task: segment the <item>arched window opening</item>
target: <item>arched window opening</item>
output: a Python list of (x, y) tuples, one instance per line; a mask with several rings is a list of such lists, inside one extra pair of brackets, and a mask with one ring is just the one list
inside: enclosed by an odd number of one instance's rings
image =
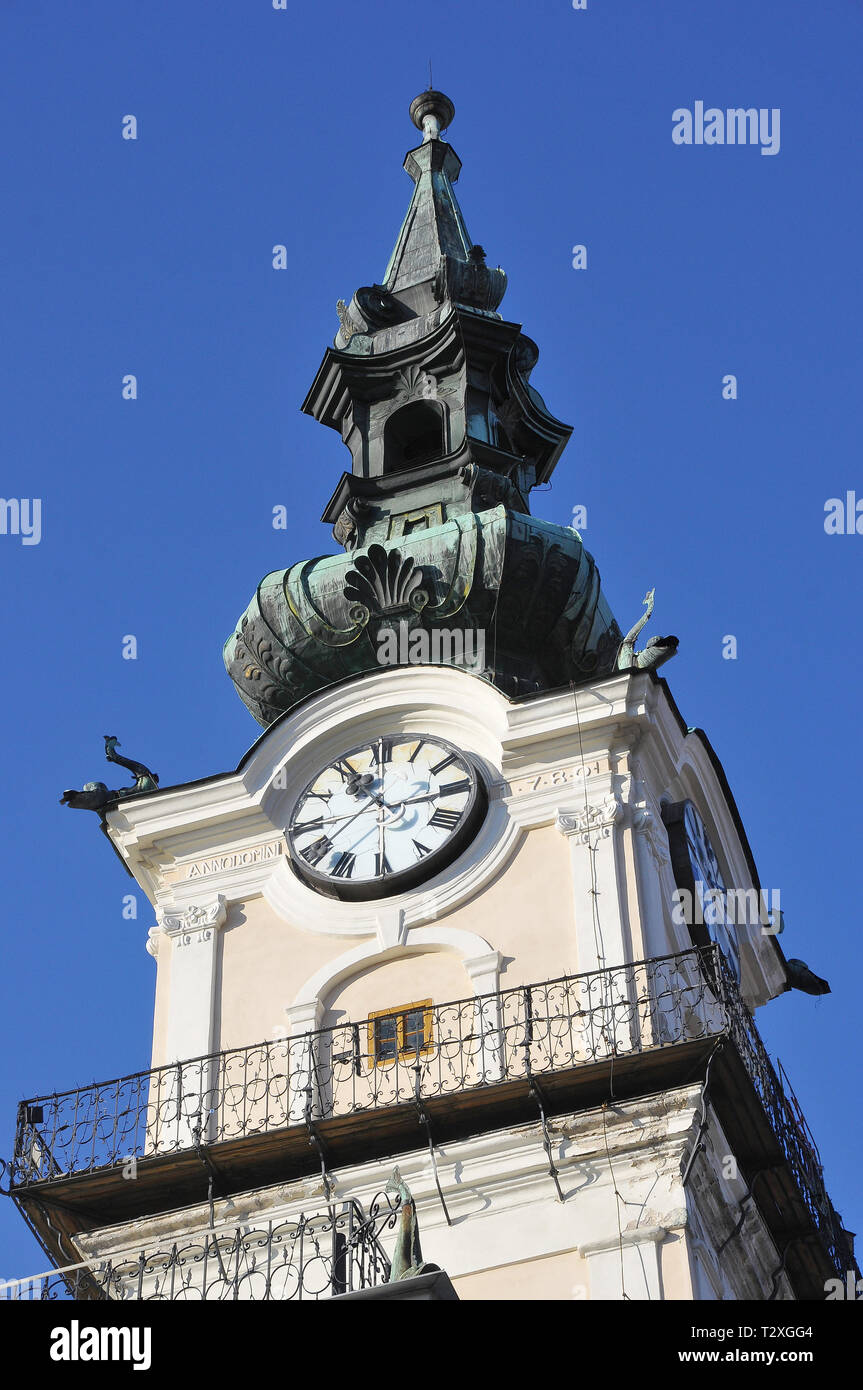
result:
[(422, 400), (406, 405), (394, 413), (386, 423), (384, 434), (384, 473), (391, 473), (415, 466), (441, 456), (445, 453), (443, 412), (440, 405), (435, 402)]

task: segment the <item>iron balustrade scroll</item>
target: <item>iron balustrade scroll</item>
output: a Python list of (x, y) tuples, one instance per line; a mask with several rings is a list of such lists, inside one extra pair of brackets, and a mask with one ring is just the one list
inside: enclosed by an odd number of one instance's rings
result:
[(379, 1236), (396, 1224), (401, 1199), (397, 1194), (381, 1193), (374, 1198), (367, 1215), (354, 1199), (313, 1215), (206, 1230), (163, 1246), (155, 1245), (71, 1269), (0, 1286), (0, 1296), (15, 1300), (268, 1301), (315, 1301), (387, 1283), (391, 1266)]
[(122, 1164), (132, 1157), (155, 1157), (338, 1116), (367, 1113), (459, 1093), (647, 1053), (695, 1041), (726, 1038), (736, 1046), (813, 1221), (840, 1269), (852, 1268), (838, 1220), (826, 1193), (819, 1158), (783, 1089), (733, 977), (717, 945), (430, 1006), (430, 1024), (413, 1050), (403, 1048), (386, 1058), (376, 1053), (375, 1034), (367, 1019), (193, 1059), (65, 1093), (37, 1098), (19, 1106), (12, 1184), (16, 1189)]
[(188, 1060), (68, 1092), (35, 1098), (19, 1105), (12, 1184), (21, 1187), (124, 1164), (130, 1159), (160, 1156), (321, 1119), (373, 1111), (548, 1073), (721, 1034), (726, 1027), (724, 1010), (712, 986), (712, 947), (431, 1006), (429, 1037), (387, 1059), (378, 1056), (366, 1020)]
[(820, 1155), (794, 1098), (789, 1097), (772, 1063), (750, 1012), (741, 998), (724, 956), (719, 951), (717, 962), (720, 984), (725, 1000), (729, 1036), (742, 1060), (801, 1196), (808, 1218), (818, 1231), (836, 1269), (843, 1274), (857, 1267), (852, 1247), (826, 1191)]

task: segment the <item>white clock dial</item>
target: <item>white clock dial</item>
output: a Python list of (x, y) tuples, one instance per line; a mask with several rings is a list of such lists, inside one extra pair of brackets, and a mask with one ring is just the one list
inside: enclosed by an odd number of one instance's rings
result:
[(336, 758), (321, 771), (295, 804), (288, 831), (292, 862), (300, 877), (321, 891), (344, 898), (360, 899), (400, 892), (437, 872), (454, 858), (474, 831), (486, 807), (483, 787), (467, 756), (446, 742), (428, 735), (385, 734)]

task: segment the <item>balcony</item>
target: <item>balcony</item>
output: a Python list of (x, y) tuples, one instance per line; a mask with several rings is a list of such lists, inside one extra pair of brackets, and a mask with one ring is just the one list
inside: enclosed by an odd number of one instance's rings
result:
[[(62, 1254), (57, 1238), (94, 1226), (94, 1210), (110, 1223), (203, 1200), (213, 1186), (218, 1196), (487, 1131), (703, 1080), (710, 1061), (710, 1097), (755, 1199), (783, 1255), (799, 1296), (823, 1297), (823, 1281), (855, 1268), (852, 1248), (826, 1193), (820, 1159), (798, 1107), (781, 1083), (720, 952), (711, 947), (431, 1006), (413, 1045), (382, 1053), (375, 1029), (367, 1020), (207, 1056), (23, 1103), (19, 1108), (12, 1174), (12, 1194), (49, 1251)], [(136, 1181), (124, 1181), (123, 1169), (134, 1157)]]
[(292, 1219), (214, 1228), (165, 1245), (153, 1245), (30, 1279), (5, 1282), (0, 1296), (16, 1301), (92, 1300), (195, 1301), (314, 1301), (378, 1288), (387, 1283), (391, 1265), (379, 1235), (396, 1224), (400, 1202), (398, 1194), (381, 1193), (373, 1200), (368, 1215), (354, 1199), (310, 1216), (302, 1213)]

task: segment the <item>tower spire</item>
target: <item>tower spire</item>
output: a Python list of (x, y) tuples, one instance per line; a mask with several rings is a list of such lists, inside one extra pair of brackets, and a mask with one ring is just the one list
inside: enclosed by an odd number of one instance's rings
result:
[[(383, 285), (390, 293), (398, 295), (406, 293), (413, 307), (431, 309), (442, 297), (440, 284), (434, 281), (448, 261), (457, 266), (470, 266), (474, 249), (453, 185), (457, 182), (462, 165), (454, 150), (442, 137), (441, 132), (448, 129), (455, 116), (455, 104), (444, 94), (431, 88), (415, 98), (410, 105), (410, 118), (422, 136), (422, 143), (407, 153), (403, 166), (415, 184), (413, 196), (384, 276)], [(483, 306), (495, 309), (503, 296), (506, 280), (500, 271), (494, 302)]]
[[(415, 190), (383, 283), (363, 286), (337, 305), (341, 329), (327, 350), (302, 409), (337, 432), (352, 457), (350, 471), (342, 474), (322, 516), (348, 555), (315, 559), (272, 574), (263, 581), (224, 650), (227, 667), (244, 701), (264, 725), (324, 684), (379, 667), (378, 644), (400, 622), (421, 633), (491, 634), (480, 675), (515, 697), (612, 670), (622, 636), (601, 591), (595, 563), (574, 531), (530, 517), (530, 490), (550, 477), (572, 429), (551, 414), (530, 378), (539, 356), (536, 343), (496, 311), (507, 286), (504, 271), (485, 265), (485, 252), (471, 241), (454, 190), (461, 162), (443, 136), (456, 112), (448, 96), (431, 87), (412, 101), (409, 115), (422, 140), (404, 159)], [(466, 665), (465, 646), (450, 664)]]

